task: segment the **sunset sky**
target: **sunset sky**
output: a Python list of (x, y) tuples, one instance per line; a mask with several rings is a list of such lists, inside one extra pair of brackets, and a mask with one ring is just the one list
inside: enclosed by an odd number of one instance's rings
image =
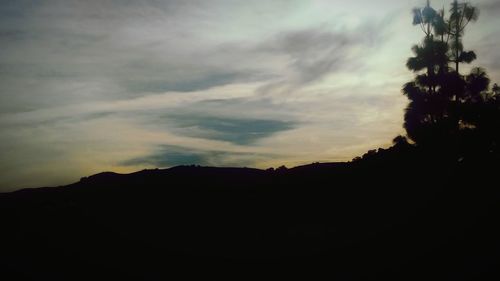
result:
[[(0, 192), (27, 187), (68, 184), (82, 177), (104, 171), (127, 172), (156, 167), (162, 168), (185, 164), (269, 168), (283, 165), (292, 166), (314, 162), (345, 161), (378, 147), (388, 147), (395, 136), (403, 133), (403, 112), (408, 100), (401, 93), (402, 85), (414, 76), (404, 66), (413, 46), (424, 37), (419, 27), (412, 26), (412, 7), (425, 5), (425, 0), (309, 0), (285, 0), (237, 1), (224, 0), (171, 1), (81, 0), (41, 1), (5, 0), (0, 5)], [(479, 58), (472, 65), (486, 67), (492, 82), (500, 82), (500, 16), (500, 0), (475, 0), (470, 2), (480, 8), (479, 21), (468, 26), (464, 46), (477, 52)], [(436, 8), (449, 7), (449, 1), (435, 0), (431, 4)]]

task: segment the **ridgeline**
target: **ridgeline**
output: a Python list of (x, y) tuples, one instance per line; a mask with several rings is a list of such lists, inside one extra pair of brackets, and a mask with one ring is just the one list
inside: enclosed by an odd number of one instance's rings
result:
[(497, 226), (500, 194), (497, 182), (497, 159), (453, 159), (400, 142), (388, 150), (380, 149), (348, 163), (313, 164), (289, 169), (264, 170), (241, 168), (217, 168), (193, 166), (182, 166), (169, 169), (146, 170), (130, 174), (101, 173), (67, 186), (24, 190), (0, 195), (1, 240), (3, 244), (0, 259), (5, 280), (63, 280), (116, 279), (155, 280), (182, 277), (226, 277), (235, 279), (269, 277), (324, 276), (341, 280), (368, 280), (394, 278), (402, 280), (440, 279), (445, 280), (477, 280), (486, 273), (493, 274), (498, 272), (500, 241)]

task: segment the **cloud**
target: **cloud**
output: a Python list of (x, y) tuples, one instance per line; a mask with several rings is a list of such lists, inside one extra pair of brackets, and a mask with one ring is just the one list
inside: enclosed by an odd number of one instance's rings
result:
[(190, 80), (184, 79), (180, 79), (177, 81), (168, 81), (173, 79), (163, 78), (165, 79), (157, 78), (152, 79), (145, 77), (141, 77), (136, 80), (132, 79), (126, 80), (124, 83), (129, 91), (133, 93), (154, 93), (177, 92), (191, 92), (210, 89), (217, 86), (221, 86), (229, 84), (252, 82), (255, 80), (259, 80), (256, 74), (249, 72), (240, 72), (236, 71), (232, 72), (217, 72), (215, 69), (211, 71), (205, 70), (207, 73), (201, 75)]
[(257, 52), (270, 53), (277, 56), (287, 57), (286, 68), (281, 70), (282, 74), (280, 78), (262, 86), (259, 91), (262, 95), (289, 94), (303, 87), (322, 80), (329, 75), (337, 73), (346, 73), (360, 70), (363, 66), (363, 60), (380, 45), (387, 34), (387, 26), (392, 18), (388, 17), (382, 21), (370, 22), (359, 26), (354, 29), (336, 30), (326, 24), (305, 29), (288, 31), (277, 34), (274, 38), (262, 43), (256, 48)]
[[(43, 4), (20, 1), (0, 8), (6, 16), (0, 19), (0, 34), (3, 50), (0, 56), (0, 112), (11, 112), (78, 103), (85, 101), (126, 99), (168, 92), (188, 92), (204, 90), (219, 86), (244, 83), (263, 82), (260, 92), (275, 95), (279, 92), (286, 92), (322, 79), (332, 72), (343, 71), (357, 64), (351, 53), (351, 49), (369, 42), (363, 39), (366, 34), (376, 34), (365, 30), (369, 25), (343, 30), (327, 25), (288, 28), (286, 32), (273, 26), (281, 24), (281, 19), (287, 12), (296, 13), (302, 5), (297, 2), (285, 1), (236, 4), (229, 1), (218, 1), (210, 3), (202, 1), (146, 1), (142, 2), (90, 1), (49, 1)], [(274, 20), (269, 30), (263, 29), (256, 30), (254, 19), (247, 24), (229, 11), (233, 11), (240, 15), (256, 16), (242, 8), (247, 7), (259, 11), (259, 16)], [(232, 32), (232, 25), (238, 23), (239, 29)]]
[(482, 2), (477, 4), (477, 7), (479, 7), (480, 11), (481, 12), (485, 11), (483, 12), (494, 14), (499, 12), (500, 10), (500, 2), (499, 2), (496, 0), (487, 0), (486, 2)]
[(3, 50), (0, 56), (0, 112), (22, 111), (57, 105), (65, 105), (85, 101), (127, 99), (146, 95), (170, 92), (191, 92), (231, 84), (252, 82), (267, 79), (264, 72), (234, 63), (234, 57), (241, 57), (245, 55), (233, 53), (227, 55), (218, 47), (229, 39), (222, 38), (213, 42), (212, 36), (221, 31), (222, 26), (214, 26), (205, 23), (216, 16), (216, 8), (203, 1), (194, 2), (178, 1), (147, 1), (139, 3), (108, 1), (52, 1), (42, 4), (19, 1), (13, 4), (0, 7), (2, 14), (9, 15), (0, 19), (0, 38)]
[[(191, 165), (195, 164), (200, 165), (204, 165), (208, 164), (208, 159), (212, 159), (209, 154), (210, 153), (191, 150), (186, 148), (179, 147), (173, 146), (162, 146), (160, 150), (155, 154), (142, 157), (134, 158), (120, 163), (121, 165), (130, 166), (139, 166), (143, 165), (157, 167), (169, 167), (181, 165)], [(215, 151), (212, 156), (216, 156), (219, 154)]]
[(225, 141), (240, 145), (250, 145), (259, 140), (273, 135), (273, 134), (292, 129), (296, 125), (291, 122), (275, 120), (253, 119), (230, 118), (226, 118), (214, 116), (198, 116), (190, 115), (166, 115), (166, 122), (172, 122), (176, 128), (174, 132), (185, 136), (195, 137)]
[(330, 72), (340, 68), (347, 61), (346, 55), (351, 46), (358, 43), (353, 38), (346, 33), (328, 31), (320, 28), (301, 30), (278, 34), (277, 38), (269, 43), (268, 47), (270, 51), (279, 53), (281, 52), (289, 56), (291, 60), (289, 66), (296, 74), (297, 83), (307, 83), (322, 78)]
[(211, 150), (206, 151), (178, 146), (166, 145), (162, 145), (152, 154), (145, 156), (135, 158), (124, 161), (119, 164), (126, 166), (159, 167), (163, 168), (184, 165), (220, 166), (254, 166), (256, 162), (264, 158), (269, 158), (273, 155), (260, 155), (253, 153), (234, 152)]

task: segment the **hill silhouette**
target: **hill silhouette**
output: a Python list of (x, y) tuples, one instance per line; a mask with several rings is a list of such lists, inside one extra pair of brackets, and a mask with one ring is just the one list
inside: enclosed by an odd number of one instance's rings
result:
[(496, 227), (499, 211), (499, 191), (497, 187), (497, 159), (453, 159), (403, 143), (398, 143), (389, 149), (378, 149), (348, 163), (319, 163), (288, 169), (215, 168), (211, 167), (183, 166), (166, 169), (146, 170), (130, 174), (103, 173), (88, 177), (68, 186), (21, 190), (16, 192), (0, 194), (1, 240), (4, 244), (0, 253), (3, 274), (11, 274), (13, 280), (65, 280), (116, 279), (154, 280), (172, 278), (180, 274), (184, 277), (223, 277), (238, 278), (266, 276), (286, 277), (303, 275), (310, 278), (321, 275), (342, 280), (367, 280), (395, 278), (406, 280), (436, 279), (447, 280), (484, 280), (478, 277), (498, 273), (500, 242)]

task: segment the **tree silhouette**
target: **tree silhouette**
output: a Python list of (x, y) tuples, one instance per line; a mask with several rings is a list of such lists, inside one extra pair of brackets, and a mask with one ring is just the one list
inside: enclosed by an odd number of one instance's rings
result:
[[(403, 89), (404, 93), (410, 100), (405, 116), (405, 126), (408, 136), (417, 143), (427, 143), (431, 139), (435, 140), (437, 135), (443, 135), (438, 132), (443, 130), (444, 118), (447, 115), (444, 107), (445, 103), (444, 97), (440, 90), (444, 81), (443, 77), (448, 71), (448, 66), (449, 58), (447, 54), (449, 49), (448, 45), (444, 40), (444, 31), (445, 33), (443, 14), (438, 12), (431, 7), (428, 0), (427, 5), (423, 8), (416, 8), (412, 11), (414, 15), (413, 24), (420, 26), (425, 34), (422, 44), (413, 46), (412, 50), (415, 56), (408, 59), (406, 66), (411, 70), (417, 74), (414, 80), (406, 84)], [(436, 41), (435, 36), (442, 39)]]
[(465, 51), (462, 42), (462, 38), (464, 34), (465, 28), (470, 22), (477, 21), (479, 13), (478, 9), (472, 6), (468, 3), (460, 3), (456, 0), (454, 0), (451, 5), (450, 13), (450, 17), (448, 21), (448, 33), (452, 38), (452, 43), (450, 44), (451, 50), (451, 61), (455, 63), (455, 69), (458, 74), (459, 70), (459, 63), (470, 63), (476, 59), (476, 54), (472, 51)]
[(406, 110), (404, 126), (410, 139), (420, 146), (443, 149), (461, 157), (465, 154), (490, 152), (498, 153), (499, 140), (498, 133), (500, 123), (499, 118), (500, 114), (499, 89), (496, 83), (491, 92), (488, 92), (490, 81), (484, 69), (475, 66), (468, 75), (460, 75), (459, 70), (460, 63), (470, 63), (476, 59), (476, 54), (472, 51), (465, 51), (462, 42), (466, 26), (470, 23), (477, 20), (479, 14), (478, 9), (467, 3), (460, 3), (455, 0), (451, 5), (449, 18), (445, 18), (445, 10), (435, 11), (428, 0), (425, 7), (413, 9), (413, 24), (420, 26), (425, 35), (421, 44), (415, 45), (412, 49), (415, 56), (408, 59), (406, 66), (416, 74), (414, 80), (404, 85), (403, 93), (411, 100)]

